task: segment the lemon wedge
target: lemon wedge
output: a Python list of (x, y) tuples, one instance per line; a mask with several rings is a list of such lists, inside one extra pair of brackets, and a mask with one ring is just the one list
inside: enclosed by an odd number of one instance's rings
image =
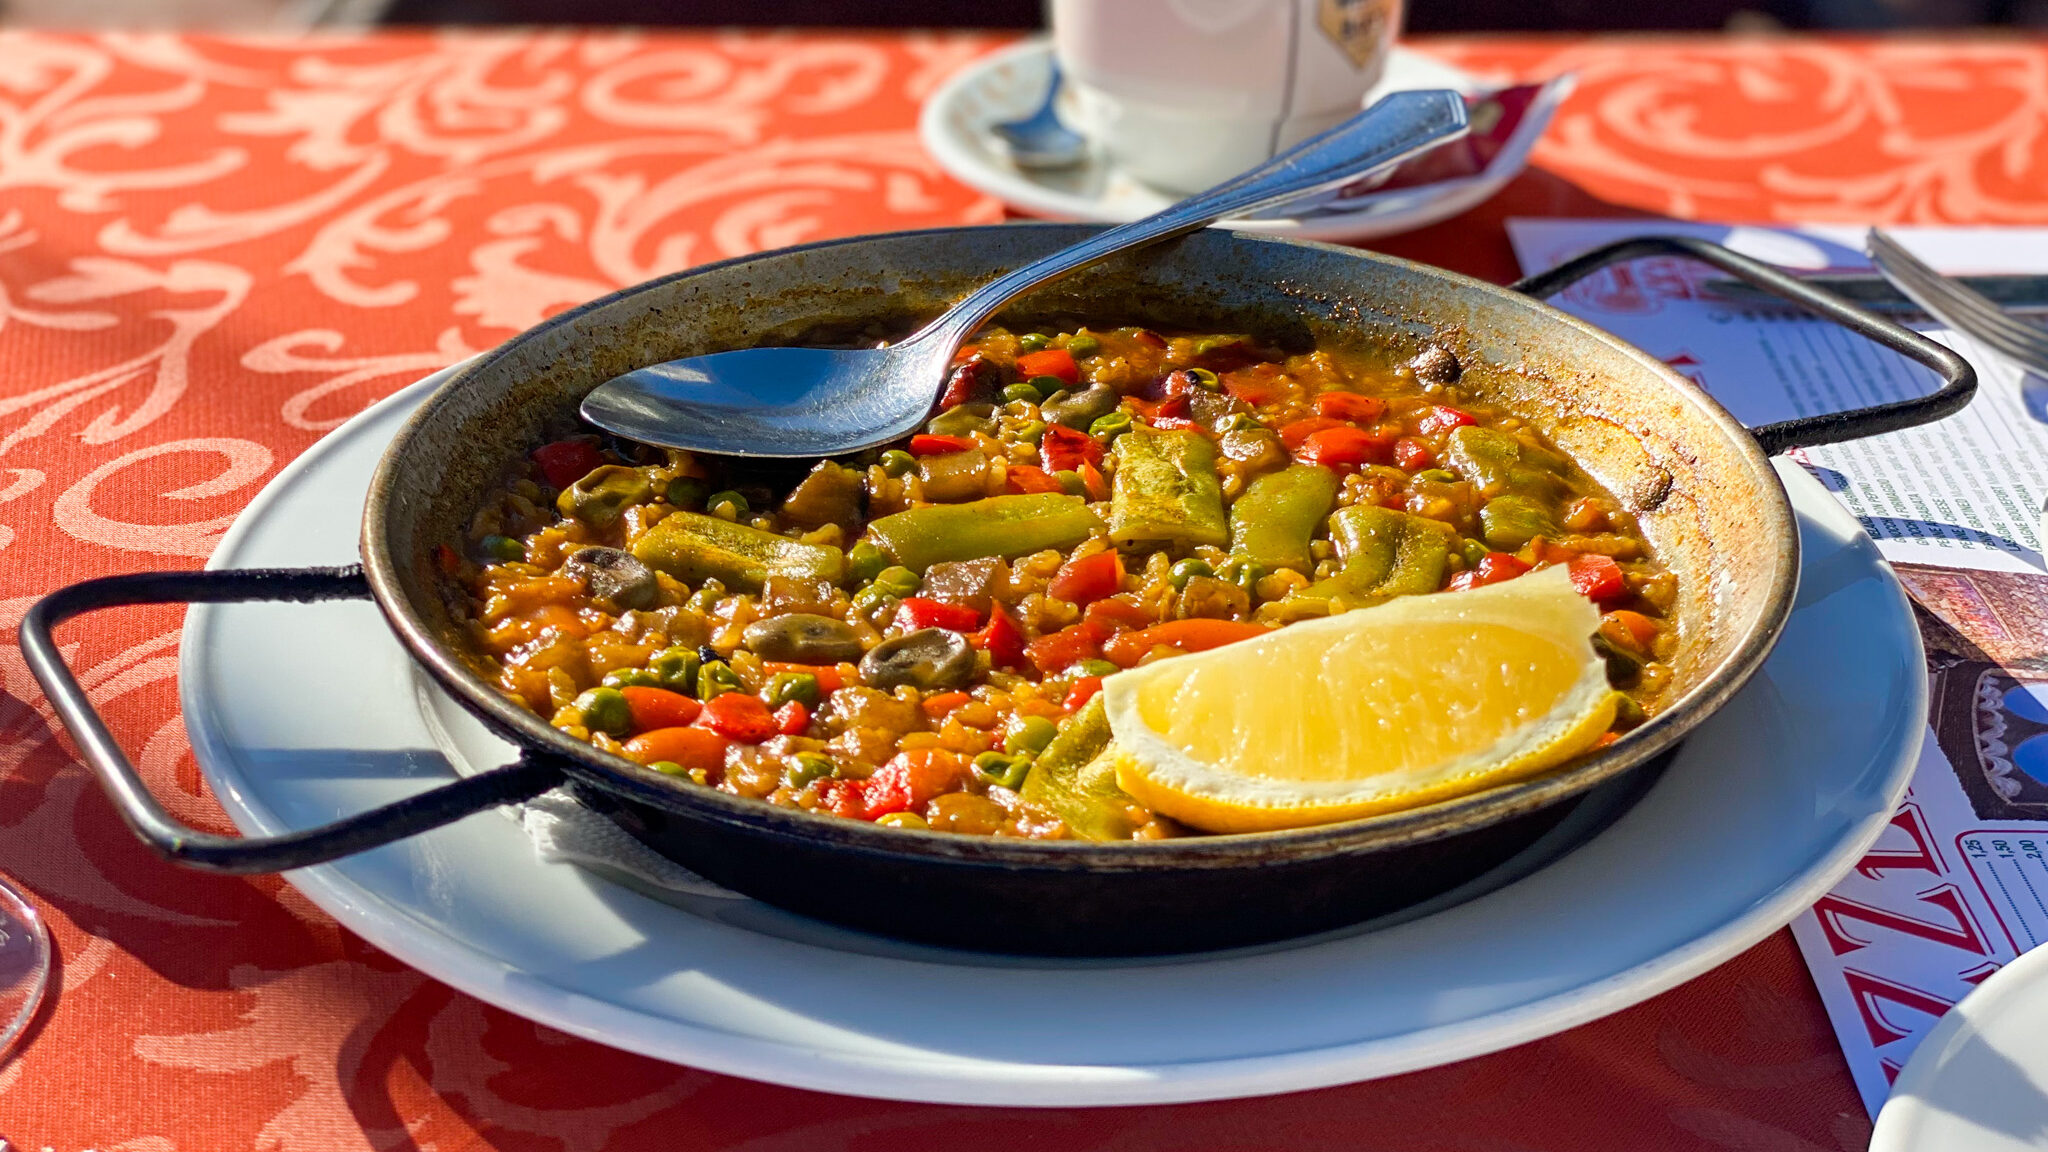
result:
[(1538, 774), (1591, 747), (1613, 724), (1618, 698), (1590, 641), (1599, 624), (1598, 610), (1574, 589), (1562, 565), (1475, 590), (1400, 597), (1378, 606), (1291, 625), (1266, 636), (1140, 666), (1107, 678), (1102, 688), (1120, 786), (1141, 804), (1195, 828), (1222, 834), (1314, 825), (1421, 806)]

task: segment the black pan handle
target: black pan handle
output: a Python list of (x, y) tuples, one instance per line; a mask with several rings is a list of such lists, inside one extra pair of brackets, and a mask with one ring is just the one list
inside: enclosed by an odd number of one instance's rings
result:
[(1957, 353), (1903, 326), (1865, 310), (1769, 265), (1709, 241), (1683, 236), (1650, 236), (1621, 241), (1586, 253), (1511, 285), (1512, 290), (1544, 299), (1608, 265), (1654, 255), (1686, 256), (1713, 266), (1764, 291), (1784, 299), (1929, 367), (1941, 377), (1943, 385), (1927, 395), (1858, 409), (1801, 417), (1760, 426), (1750, 430), (1768, 456), (1795, 448), (1847, 441), (1935, 422), (1964, 408), (1978, 386), (1973, 368)]
[(300, 602), (368, 598), (369, 589), (360, 566), (329, 568), (156, 572), (105, 577), (67, 586), (39, 600), (25, 615), (19, 633), (24, 657), (83, 756), (127, 824), (146, 845), (163, 857), (196, 869), (235, 874), (275, 872), (329, 861), (435, 828), (489, 807), (531, 799), (562, 782), (560, 768), (527, 758), (321, 826), (267, 837), (231, 837), (201, 832), (179, 822), (159, 804), (113, 737), (60, 654), (52, 633), (58, 624), (82, 613), (119, 606), (161, 603), (213, 603), (262, 600)]

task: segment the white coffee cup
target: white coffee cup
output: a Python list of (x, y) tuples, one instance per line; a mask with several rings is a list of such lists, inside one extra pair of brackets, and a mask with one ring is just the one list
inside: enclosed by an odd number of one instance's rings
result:
[(1051, 0), (1051, 13), (1056, 54), (1073, 93), (1074, 127), (1099, 143), (1121, 170), (1169, 192), (1197, 192), (1244, 170), (1357, 112), (1363, 95), (1378, 80), (1400, 24), (1402, 0)]

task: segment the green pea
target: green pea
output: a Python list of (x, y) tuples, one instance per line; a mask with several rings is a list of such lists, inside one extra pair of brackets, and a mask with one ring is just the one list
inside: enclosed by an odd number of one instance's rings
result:
[(616, 688), (598, 687), (584, 692), (575, 699), (574, 706), (582, 718), (584, 727), (618, 736), (626, 735), (631, 730), (631, 713), (625, 698)]
[(1417, 479), (1446, 483), (1456, 482), (1458, 478), (1456, 473), (1444, 468), (1431, 468), (1415, 473)]
[(1004, 751), (1013, 755), (1019, 754), (1038, 755), (1058, 734), (1058, 726), (1044, 717), (1035, 715), (1021, 718), (1010, 726), (1004, 742)]
[(649, 669), (615, 669), (603, 675), (602, 684), (607, 687), (618, 688), (630, 686), (645, 687), (664, 687), (661, 677)]
[(799, 702), (808, 707), (816, 705), (820, 697), (820, 687), (816, 676), (810, 673), (780, 672), (771, 676), (764, 688), (762, 695), (769, 708), (779, 708), (791, 702)]
[(1472, 539), (1465, 539), (1461, 545), (1461, 552), (1467, 563), (1468, 567), (1476, 567), (1481, 560), (1488, 554), (1489, 549), (1482, 542)]
[(688, 770), (681, 765), (673, 761), (662, 760), (654, 762), (646, 766), (651, 770), (668, 776), (688, 776)]
[(745, 497), (736, 491), (726, 490), (714, 494), (706, 500), (706, 512), (710, 515), (730, 521), (737, 521), (749, 515), (750, 507)]
[(693, 510), (702, 507), (709, 492), (708, 485), (703, 481), (689, 477), (678, 477), (670, 481), (666, 491), (666, 497), (669, 503), (680, 509)]
[(1111, 439), (1130, 431), (1133, 426), (1133, 419), (1128, 411), (1117, 410), (1097, 418), (1091, 422), (1088, 432), (1092, 436)]
[(1182, 590), (1191, 579), (1198, 576), (1213, 576), (1216, 572), (1209, 563), (1201, 559), (1191, 557), (1175, 563), (1169, 570), (1169, 581), (1176, 591)]
[(701, 614), (708, 614), (713, 611), (718, 601), (724, 594), (724, 589), (720, 586), (715, 586), (715, 582), (708, 583), (692, 594), (685, 603), (686, 608)]
[(509, 562), (523, 560), (525, 556), (525, 547), (520, 541), (504, 535), (490, 535), (483, 538), (479, 546), (487, 557), (502, 562)]
[(1071, 355), (1078, 357), (1091, 355), (1100, 350), (1100, 341), (1092, 335), (1082, 332), (1069, 337), (1065, 347)]
[(1050, 338), (1040, 333), (1026, 333), (1018, 338), (1018, 348), (1020, 352), (1028, 353), (1043, 350), (1050, 342)]
[(876, 825), (886, 827), (910, 830), (929, 830), (929, 824), (921, 817), (906, 810), (883, 815), (875, 820)]
[(744, 687), (736, 673), (724, 661), (710, 661), (702, 664), (697, 675), (697, 697), (707, 702), (724, 693), (743, 691)]
[(1070, 495), (1085, 496), (1087, 492), (1086, 482), (1077, 470), (1063, 470), (1054, 473), (1054, 477), (1058, 480), (1064, 493)]
[(1014, 790), (1020, 789), (1033, 761), (1030, 756), (1014, 755), (993, 751), (978, 754), (973, 761), (974, 770), (990, 783)]
[(1059, 377), (1047, 374), (1030, 378), (1028, 383), (1042, 395), (1048, 397), (1069, 387), (1067, 383)]
[(1042, 400), (1043, 394), (1029, 382), (1019, 382), (1007, 386), (1003, 390), (1002, 395), (1005, 401), (1013, 402), (1020, 401), (1036, 404)]
[(1236, 337), (1226, 336), (1209, 336), (1199, 340), (1194, 347), (1195, 354), (1204, 354), (1239, 342)]
[(865, 584), (871, 581), (881, 572), (890, 566), (890, 558), (886, 552), (870, 541), (862, 540), (855, 543), (847, 555), (849, 580), (856, 584)]
[(899, 449), (891, 449), (882, 453), (878, 462), (887, 476), (900, 477), (915, 469), (916, 460), (909, 452)]
[(1092, 658), (1081, 661), (1074, 665), (1074, 670), (1081, 676), (1103, 677), (1113, 674), (1121, 670), (1117, 665), (1106, 660)]
[(1017, 427), (1015, 434), (1017, 440), (1024, 443), (1037, 444), (1043, 439), (1047, 426), (1043, 420), (1032, 419), (1024, 422)]
[(1197, 367), (1186, 369), (1189, 376), (1197, 386), (1209, 391), (1217, 391), (1220, 387), (1220, 381), (1216, 373), (1207, 369)]
[(863, 613), (871, 616), (879, 609), (893, 602), (896, 598), (873, 583), (858, 590), (851, 599), (853, 607)]
[(889, 595), (899, 599), (907, 597), (916, 592), (921, 584), (921, 579), (916, 573), (905, 567), (899, 566), (891, 566), (878, 573), (873, 581), (874, 586)]
[(784, 780), (789, 788), (800, 790), (813, 782), (834, 775), (837, 765), (829, 756), (814, 752), (800, 752), (791, 757), (792, 763), (785, 773)]
[(649, 671), (658, 679), (658, 686), (685, 693), (690, 692), (695, 684), (700, 663), (697, 653), (688, 647), (676, 646), (659, 652), (649, 661)]
[(1234, 557), (1224, 562), (1223, 567), (1216, 573), (1220, 578), (1249, 590), (1268, 573), (1264, 566), (1249, 560)]

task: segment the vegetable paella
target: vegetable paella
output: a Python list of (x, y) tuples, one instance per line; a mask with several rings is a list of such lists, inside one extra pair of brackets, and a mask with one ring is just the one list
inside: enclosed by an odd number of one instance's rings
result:
[(1456, 355), (1436, 345), (1399, 364), (1368, 348), (1285, 352), (1250, 336), (1085, 328), (1059, 333), (986, 330), (960, 352), (935, 417), (904, 443), (784, 475), (762, 462), (713, 458), (578, 435), (542, 446), (438, 560), (458, 591), (453, 609), (502, 690), (571, 735), (678, 781), (798, 808), (902, 828), (1043, 838), (1147, 839), (1191, 832), (1081, 769), (1110, 739), (1096, 692), (1118, 670), (1267, 634), (1271, 629), (1412, 594), (1464, 590), (1558, 565), (1603, 614), (1595, 644), (1627, 700), (1606, 740), (1640, 721), (1670, 674), (1674, 577), (1653, 558), (1631, 515), (1528, 423), (1467, 393)]

